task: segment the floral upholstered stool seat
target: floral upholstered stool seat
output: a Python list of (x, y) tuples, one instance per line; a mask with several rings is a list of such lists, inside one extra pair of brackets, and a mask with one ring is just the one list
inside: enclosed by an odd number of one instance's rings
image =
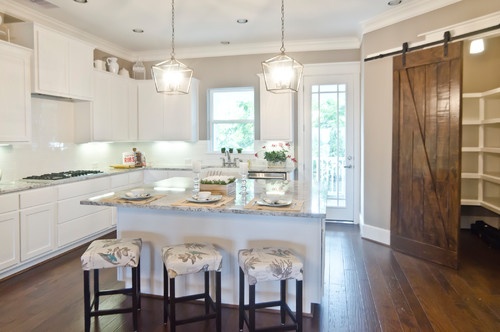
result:
[[(82, 268), (84, 271), (84, 299), (85, 331), (90, 331), (90, 323), (91, 317), (97, 317), (103, 315), (107, 315), (132, 312), (134, 331), (138, 329), (137, 315), (140, 308), (140, 258), (142, 243), (142, 239), (104, 239), (93, 241), (81, 257)], [(132, 271), (132, 284), (131, 288), (116, 289), (110, 290), (100, 290), (99, 285), (99, 270), (106, 268), (116, 268), (118, 267), (130, 267)], [(99, 296), (114, 295), (116, 294), (130, 294), (132, 298), (132, 307), (111, 309), (103, 310), (99, 310)], [(90, 302), (90, 270), (94, 271), (93, 303)]]
[[(271, 247), (259, 248), (243, 249), (238, 252), (239, 274), (239, 328), (241, 332), (245, 323), (246, 323), (250, 332), (256, 331), (287, 330), (302, 331), (302, 293), (303, 263), (290, 249)], [(275, 301), (255, 303), (255, 287), (258, 282), (263, 282), (265, 281), (280, 281), (280, 299)], [(255, 309), (280, 306), (280, 325), (256, 329), (255, 320)], [(294, 315), (286, 301), (286, 285), (287, 279), (296, 279), (296, 310)], [(247, 306), (245, 303), (245, 292), (244, 285), (246, 275), (249, 287), (249, 302)], [(288, 323), (286, 318), (287, 314), (290, 319)]]
[[(162, 247), (162, 256), (164, 264), (164, 324), (166, 324), (170, 314), (170, 332), (176, 332), (176, 326), (198, 321), (211, 319), (215, 318), (216, 324), (216, 331), (221, 332), (221, 278), (222, 256), (218, 250), (211, 244), (205, 243), (186, 243), (184, 244)], [(175, 280), (178, 276), (198, 273), (204, 272), (204, 292), (202, 293), (178, 297), (175, 296)], [(203, 315), (182, 319), (176, 319), (176, 303), (193, 300), (204, 299), (205, 311)], [(215, 301), (211, 298), (209, 284), (210, 271), (215, 271)], [(170, 298), (168, 292), (168, 286), (170, 286)]]

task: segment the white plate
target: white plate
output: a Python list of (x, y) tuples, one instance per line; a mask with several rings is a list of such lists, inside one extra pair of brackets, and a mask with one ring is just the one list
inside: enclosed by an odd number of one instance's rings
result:
[(274, 202), (272, 201), (267, 201), (260, 199), (258, 201), (257, 199), (257, 204), (263, 206), (278, 207), (282, 207), (291, 205), (292, 201), (290, 200), (278, 200)]
[(193, 197), (191, 197), (187, 198), (187, 201), (195, 203), (210, 203), (218, 201), (222, 199), (222, 195), (212, 195), (206, 199), (196, 199)]
[(125, 195), (121, 196), (122, 199), (135, 201), (138, 200), (143, 200), (147, 199), (151, 197), (151, 194), (147, 193), (143, 193), (136, 196), (129, 196)]

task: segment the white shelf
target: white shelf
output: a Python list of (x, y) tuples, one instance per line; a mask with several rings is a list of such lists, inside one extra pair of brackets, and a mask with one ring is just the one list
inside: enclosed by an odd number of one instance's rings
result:
[(463, 94), (462, 139), (462, 194), (461, 204), (468, 205), (481, 206), (496, 213), (500, 213), (500, 87), (479, 93), (469, 93)]

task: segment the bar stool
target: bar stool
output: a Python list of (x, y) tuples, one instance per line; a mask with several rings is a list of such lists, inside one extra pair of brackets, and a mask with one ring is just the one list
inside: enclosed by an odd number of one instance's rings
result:
[[(244, 322), (246, 323), (250, 332), (261, 331), (294, 330), (302, 332), (302, 292), (303, 264), (299, 258), (289, 249), (270, 247), (265, 248), (259, 248), (243, 249), (238, 251), (239, 275), (239, 330), (243, 331)], [(280, 300), (274, 301), (255, 303), (255, 286), (257, 282), (268, 281), (277, 281), (280, 280)], [(261, 308), (274, 307), (280, 306), (280, 319), (281, 325), (279, 325), (256, 329), (255, 324), (255, 310)], [(296, 279), (296, 310), (295, 315), (291, 310), (286, 301), (286, 285), (287, 279)], [(245, 291), (244, 286), (245, 280), (245, 276), (247, 276), (249, 287), (249, 304), (245, 306)], [(286, 313), (294, 323), (292, 324), (285, 324), (286, 320)]]
[[(109, 315), (133, 312), (133, 327), (136, 332), (138, 328), (137, 316), (141, 306), (140, 301), (140, 256), (142, 245), (142, 240), (140, 239), (105, 239), (93, 241), (81, 257), (82, 268), (84, 271), (84, 308), (85, 330), (86, 332), (90, 331), (90, 318), (105, 315)], [(132, 267), (132, 287), (128, 288), (107, 290), (100, 290), (99, 285), (99, 268)], [(99, 308), (99, 300), (100, 296), (114, 295), (117, 294), (132, 295), (132, 307), (101, 310)], [(94, 276), (93, 303), (90, 302), (90, 270), (94, 270)]]
[[(176, 326), (215, 318), (216, 322), (216, 331), (221, 332), (221, 278), (222, 256), (214, 247), (212, 244), (202, 243), (186, 243), (184, 244), (162, 247), (162, 256), (164, 264), (164, 324), (167, 324), (169, 313), (170, 315), (170, 332), (176, 332)], [(178, 297), (175, 296), (175, 280), (177, 276), (192, 274), (204, 271), (204, 292), (197, 294)], [(182, 302), (188, 301), (197, 299), (204, 299), (205, 310), (205, 314), (183, 319), (177, 319), (176, 314), (176, 304)], [(209, 288), (209, 271), (215, 271), (216, 282), (215, 299), (215, 303), (210, 295)], [(168, 292), (168, 281), (170, 281), (170, 298)], [(210, 314), (210, 308), (214, 311)]]

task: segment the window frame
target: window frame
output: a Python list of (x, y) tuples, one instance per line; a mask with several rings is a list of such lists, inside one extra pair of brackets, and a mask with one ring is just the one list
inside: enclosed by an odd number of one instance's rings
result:
[[(221, 151), (216, 151), (213, 149), (214, 139), (213, 134), (214, 136), (214, 124), (224, 124), (253, 123), (254, 127), (254, 134), (253, 141), (255, 142), (256, 123), (256, 119), (255, 86), (242, 86), (239, 87), (212, 88), (208, 89), (207, 98), (207, 131), (208, 135), (207, 140), (209, 141), (208, 152), (214, 153), (218, 153)], [(249, 120), (245, 119), (237, 120), (214, 120), (214, 115), (213, 98), (214, 94), (222, 92), (245, 92), (250, 90), (253, 94), (253, 102), (254, 110), (253, 119)], [(253, 151), (247, 150), (242, 153), (249, 153)]]

